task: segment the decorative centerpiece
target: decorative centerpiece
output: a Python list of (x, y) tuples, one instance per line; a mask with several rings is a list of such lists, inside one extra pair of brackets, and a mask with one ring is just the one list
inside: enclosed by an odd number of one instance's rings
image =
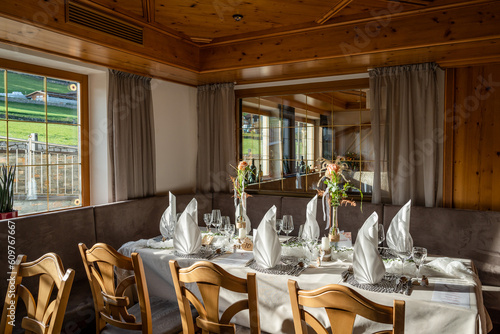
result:
[(250, 196), (245, 192), (245, 188), (249, 178), (252, 173), (252, 169), (248, 165), (247, 161), (241, 161), (236, 169), (237, 173), (237, 177), (230, 177), (233, 184), (234, 198), (234, 203), (236, 210), (236, 227), (238, 231), (238, 238), (241, 241), (245, 239), (247, 234), (247, 224), (250, 224), (246, 215), (246, 199)]
[[(349, 169), (343, 156), (338, 156), (334, 162), (324, 160), (321, 165), (321, 170), (325, 170), (325, 174), (318, 182), (318, 194), (323, 197), (323, 207), (324, 219), (327, 223), (326, 229), (330, 229), (329, 236), (331, 242), (338, 242), (340, 239), (338, 224), (338, 208), (342, 205), (347, 205), (356, 206), (356, 202), (348, 199), (348, 195), (347, 192), (352, 189), (359, 191), (362, 200), (363, 196), (362, 192), (357, 188), (351, 185), (343, 174), (343, 171)], [(326, 187), (325, 191), (320, 189), (322, 182)]]

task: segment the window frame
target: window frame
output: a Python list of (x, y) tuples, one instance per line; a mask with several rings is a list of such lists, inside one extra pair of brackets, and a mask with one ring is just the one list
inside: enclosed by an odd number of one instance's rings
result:
[[(254, 88), (235, 90), (235, 112), (234, 116), (236, 120), (236, 132), (235, 136), (236, 142), (235, 161), (239, 161), (241, 157), (242, 151), (241, 142), (242, 144), (241, 117), (240, 111), (241, 109), (241, 99), (252, 97), (261, 97), (279, 95), (306, 94), (319, 92), (358, 89), (369, 89), (369, 78), (360, 78), (358, 79), (353, 79), (312, 83)], [(314, 197), (314, 194), (309, 192), (294, 192), (283, 190), (279, 190), (247, 189), (248, 193), (275, 195), (281, 196), (283, 195), (297, 197)], [(371, 201), (371, 193), (367, 195), (363, 194), (363, 200), (367, 201)], [(361, 196), (354, 193), (351, 197), (356, 200), (360, 200)]]
[[(7, 70), (42, 76), (71, 81), (79, 82), (80, 86), (80, 138), (79, 138), (81, 150), (80, 154), (81, 160), (81, 192), (82, 204), (80, 207), (85, 207), (90, 206), (90, 174), (89, 151), (89, 121), (88, 98), (88, 76), (83, 74), (36, 65), (2, 58), (0, 58), (1, 68)], [(24, 214), (21, 213), (20, 216), (27, 216), (74, 209), (79, 207), (68, 207), (61, 209), (42, 211), (34, 213)]]

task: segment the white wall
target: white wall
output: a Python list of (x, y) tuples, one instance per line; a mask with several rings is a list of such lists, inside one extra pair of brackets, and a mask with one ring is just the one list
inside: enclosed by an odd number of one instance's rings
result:
[(197, 95), (197, 88), (160, 80), (153, 79), (152, 84), (155, 131), (156, 159), (156, 179), (157, 193), (161, 194), (172, 190), (178, 193), (195, 192), (196, 182), (197, 142), (198, 138), (197, 129), (197, 111), (196, 107)]
[(92, 205), (108, 203), (109, 186), (108, 177), (108, 155), (107, 132), (107, 92), (108, 82), (107, 84), (108, 75), (106, 71), (100, 73), (88, 75), (89, 87), (89, 133), (90, 193), (90, 200)]

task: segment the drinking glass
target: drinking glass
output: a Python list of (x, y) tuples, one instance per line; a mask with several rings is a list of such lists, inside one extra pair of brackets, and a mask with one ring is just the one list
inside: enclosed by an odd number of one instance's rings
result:
[(203, 219), (207, 227), (207, 231), (210, 232), (211, 220), (212, 216), (211, 213), (205, 213), (203, 217)]
[(282, 229), (286, 234), (287, 238), (289, 234), (291, 232), (292, 232), (294, 228), (293, 219), (291, 215), (284, 215), (283, 218)]
[(229, 218), (228, 216), (227, 219), (227, 220), (224, 226), (224, 231), (225, 233), (228, 237), (228, 242), (231, 243), (231, 241), (235, 233), (236, 227), (235, 229), (235, 225), (230, 223)]
[(382, 224), (378, 224), (378, 243), (380, 247), (385, 239), (385, 234), (384, 229)]
[(211, 224), (216, 228), (216, 233), (218, 230), (219, 225), (220, 227), (221, 221), (221, 214), (220, 210), (216, 209), (214, 210), (212, 210)]
[(393, 250), (401, 260), (402, 262), (401, 276), (404, 276), (404, 267), (405, 261), (411, 257), (412, 253), (412, 249), (411, 244), (408, 248), (408, 246), (398, 249), (399, 250), (393, 249)]
[(166, 227), (168, 235), (168, 239), (173, 239), (175, 230), (176, 222), (176, 221), (172, 215), (167, 222), (167, 223)]
[(279, 235), (282, 229), (283, 220), (281, 219), (276, 219), (275, 229), (276, 229), (278, 235)]
[(317, 245), (317, 239), (311, 237), (307, 237), (305, 240), (306, 246), (309, 252), (309, 259), (311, 263), (314, 260), (313, 255), (313, 251)]
[(412, 256), (416, 266), (417, 270), (417, 280), (420, 276), (420, 267), (424, 262), (427, 256), (427, 249), (423, 247), (413, 247)]

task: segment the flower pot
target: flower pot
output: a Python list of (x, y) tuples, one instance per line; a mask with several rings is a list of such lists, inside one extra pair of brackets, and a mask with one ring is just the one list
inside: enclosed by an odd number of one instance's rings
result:
[(15, 211), (0, 213), (0, 220), (10, 219), (18, 217), (18, 210), (13, 210)]

